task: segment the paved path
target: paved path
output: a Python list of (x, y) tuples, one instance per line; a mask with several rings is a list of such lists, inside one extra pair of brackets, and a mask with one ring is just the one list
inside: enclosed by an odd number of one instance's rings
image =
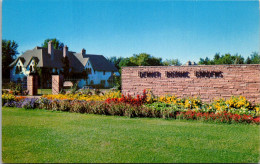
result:
[(42, 96), (37, 96), (39, 95), (35, 96), (25, 96), (23, 97), (30, 98), (40, 98)]

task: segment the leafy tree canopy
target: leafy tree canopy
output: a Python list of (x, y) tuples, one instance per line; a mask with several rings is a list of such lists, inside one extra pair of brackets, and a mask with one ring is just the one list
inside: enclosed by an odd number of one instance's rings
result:
[(18, 46), (18, 45), (15, 41), (7, 40), (2, 40), (2, 72), (3, 78), (10, 78), (10, 70), (9, 66), (16, 58), (18, 54), (19, 54), (17, 50)]
[(131, 62), (137, 65), (138, 66), (161, 66), (162, 64), (162, 60), (161, 58), (157, 58), (150, 55), (150, 54), (145, 53), (141, 53), (139, 54), (135, 54), (131, 57), (129, 58)]
[(48, 42), (51, 41), (52, 41), (54, 49), (62, 50), (64, 46), (64, 43), (60, 42), (58, 39), (54, 38), (52, 39), (46, 39), (42, 45), (42, 47), (47, 48), (48, 48)]
[(246, 63), (247, 64), (260, 64), (260, 56), (257, 52), (253, 52), (250, 57), (247, 58)]
[[(67, 56), (66, 57), (62, 59), (63, 66), (63, 70), (62, 73), (64, 76), (64, 78), (68, 78), (69, 76), (69, 72), (70, 74), (69, 69), (70, 69), (69, 60)], [(85, 72), (86, 74), (85, 69), (83, 73), (85, 74)]]
[(163, 61), (163, 65), (166, 66), (175, 66), (173, 65), (177, 66), (180, 66), (181, 64), (181, 62), (177, 59), (165, 59), (167, 60)]
[(120, 68), (124, 66), (158, 66), (162, 65), (162, 60), (161, 58), (157, 58), (152, 56), (149, 54), (143, 53), (139, 53), (141, 54), (134, 54), (132, 57), (120, 59), (120, 61), (118, 65), (119, 67)]
[(119, 64), (124, 58), (122, 57), (111, 56), (113, 57), (108, 57), (107, 60), (111, 62), (111, 63), (115, 65), (115, 67), (119, 70), (120, 69)]
[(124, 58), (124, 59), (120, 61), (119, 66), (120, 68), (124, 66), (137, 66), (137, 64), (136, 64), (132, 62), (131, 62), (130, 58)]
[(230, 53), (223, 55), (219, 55), (221, 54), (217, 53), (212, 60), (207, 57), (205, 59), (201, 58), (200, 59), (199, 64), (204, 65), (210, 65), (227, 64), (245, 64), (244, 58), (240, 55), (236, 54), (234, 55), (228, 54)]

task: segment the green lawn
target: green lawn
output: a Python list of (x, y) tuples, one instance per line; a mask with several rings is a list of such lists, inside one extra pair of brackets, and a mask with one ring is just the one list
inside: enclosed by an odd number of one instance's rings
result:
[(37, 93), (41, 95), (52, 94), (52, 89), (39, 89), (38, 88)]
[(24, 163), (29, 162), (35, 163), (39, 162), (43, 163), (58, 162), (72, 162), (76, 163), (85, 162), (181, 162), (195, 162), (199, 163), (204, 162), (242, 162), (247, 163), (252, 162), (257, 163), (259, 160), (259, 126), (253, 125), (236, 125), (205, 123), (195, 121), (171, 120), (144, 118), (134, 118), (107, 116), (84, 114), (61, 112), (55, 112), (44, 110), (29, 110), (14, 108), (2, 108), (2, 155), (4, 163), (20, 162)]

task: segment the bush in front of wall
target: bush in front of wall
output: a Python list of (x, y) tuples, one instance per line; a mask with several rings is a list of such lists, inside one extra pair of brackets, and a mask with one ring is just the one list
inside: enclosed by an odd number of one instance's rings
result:
[(62, 111), (69, 111), (71, 108), (71, 104), (69, 100), (62, 100), (64, 101), (60, 101), (59, 104), (59, 109)]
[[(226, 100), (231, 104), (235, 104), (230, 108), (225, 108), (225, 110), (216, 110), (217, 107), (221, 108), (225, 102), (223, 101), (218, 101), (213, 107), (209, 104), (202, 104), (201, 106), (200, 101), (194, 100), (188, 103), (199, 105), (200, 103), (200, 108), (196, 107), (192, 109), (186, 108), (182, 105), (175, 103), (154, 102), (149, 104), (145, 103), (143, 96), (135, 98), (128, 96), (123, 96), (120, 98), (111, 99), (108, 101), (89, 101), (74, 99), (49, 99), (45, 97), (41, 97), (40, 99), (36, 99), (28, 98), (24, 99), (23, 97), (19, 98), (12, 95), (2, 95), (2, 98), (5, 102), (4, 106), (11, 107), (15, 107), (28, 109), (32, 109), (39, 108), (58, 111), (66, 111), (80, 113), (85, 113), (105, 115), (125, 116), (132, 117), (139, 117), (162, 118), (168, 119), (169, 118), (177, 119), (196, 120), (208, 122), (227, 123), (252, 123), (259, 124), (260, 120), (258, 112), (259, 112), (259, 106), (250, 106), (247, 101), (243, 98), (239, 99), (235, 101), (231, 100)], [(240, 109), (237, 105), (241, 105)]]
[(36, 98), (27, 98), (23, 100), (21, 104), (21, 107), (25, 109), (34, 109), (38, 107), (39, 105)]

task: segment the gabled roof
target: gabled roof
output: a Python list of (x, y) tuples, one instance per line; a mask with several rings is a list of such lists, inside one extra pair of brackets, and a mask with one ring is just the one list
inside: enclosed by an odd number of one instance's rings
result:
[(25, 59), (23, 57), (19, 57), (18, 61), (19, 60), (19, 58), (24, 65)]
[[(13, 62), (9, 65), (11, 67), (15, 65), (19, 59), (21, 59), (23, 63), (23, 64), (26, 68), (30, 62), (33, 58), (37, 60), (38, 62), (37, 67), (56, 68), (62, 68), (63, 66), (63, 59), (64, 59), (63, 55), (63, 51), (54, 49), (54, 59), (52, 60), (47, 48), (40, 47), (36, 47), (32, 50), (27, 51), (19, 57)], [(99, 71), (118, 71), (116, 67), (111, 63), (102, 55), (85, 54), (72, 52), (73, 51), (68, 51), (68, 57), (70, 65), (70, 69), (72, 67), (75, 72), (82, 72), (84, 69), (89, 60), (94, 70)]]
[(77, 58), (75, 54), (77, 53), (72, 53), (68, 55), (69, 63), (70, 63), (70, 67), (73, 68), (73, 71), (78, 72), (82, 72), (83, 71), (85, 67), (84, 66), (86, 65), (82, 65), (81, 61), (79, 61), (78, 56)]
[[(41, 51), (43, 50), (39, 49), (38, 49), (34, 48), (36, 49), (26, 51), (25, 53), (20, 56), (13, 62), (9, 65), (10, 67), (16, 64), (17, 63), (19, 59), (24, 60), (22, 61), (24, 66), (27, 66), (29, 64), (30, 60), (32, 57), (36, 57), (38, 58), (40, 62), (43, 60), (41, 60), (42, 58), (42, 53)], [(43, 63), (38, 63), (38, 65), (43, 65), (41, 64)]]
[(28, 63), (27, 61), (28, 64), (24, 66), (26, 67), (30, 64), (33, 59), (34, 59), (37, 64), (39, 63), (39, 59), (36, 57), (32, 56), (30, 60), (29, 61)]
[(85, 54), (78, 53), (75, 55), (82, 64), (83, 65), (85, 66), (86, 65), (89, 60), (91, 64), (93, 69), (97, 71), (118, 71), (116, 67), (111, 63), (102, 55)]

